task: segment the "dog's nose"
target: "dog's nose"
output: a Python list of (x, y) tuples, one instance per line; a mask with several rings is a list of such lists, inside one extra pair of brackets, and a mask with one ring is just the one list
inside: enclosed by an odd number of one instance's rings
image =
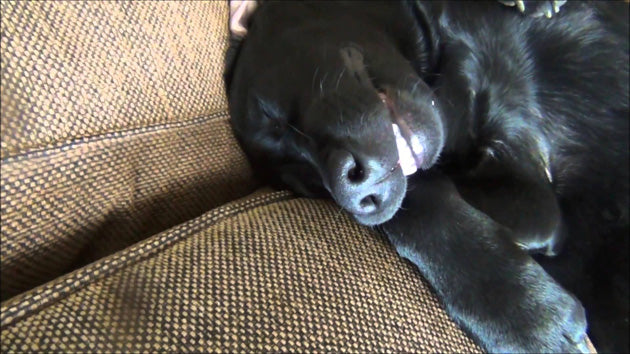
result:
[(387, 193), (387, 189), (378, 183), (386, 178), (388, 169), (375, 159), (361, 157), (361, 158), (347, 150), (339, 149), (331, 152), (328, 159), (328, 169), (331, 174), (331, 184), (332, 190), (338, 203), (343, 206), (346, 210), (354, 214), (368, 214), (379, 210)]

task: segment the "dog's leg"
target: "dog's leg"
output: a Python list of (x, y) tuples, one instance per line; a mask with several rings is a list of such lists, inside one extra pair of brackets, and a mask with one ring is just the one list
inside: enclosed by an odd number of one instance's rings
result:
[[(452, 153), (445, 154), (443, 164), (453, 178), (463, 198), (472, 205), (511, 230), (514, 241), (524, 249), (549, 255), (557, 254), (562, 244), (561, 214), (552, 185), (547, 141), (538, 124), (542, 115), (531, 78), (530, 63), (524, 54), (526, 49), (508, 37), (498, 37), (487, 43), (466, 44), (463, 40), (445, 46), (444, 62), (437, 93), (445, 117)], [(494, 48), (509, 48), (510, 55), (497, 56)]]
[(555, 255), (559, 252), (563, 242), (561, 212), (550, 181), (542, 163), (534, 161), (528, 154), (519, 152), (522, 148), (510, 148), (510, 154), (499, 151), (485, 153), (476, 167), (462, 175), (457, 175), (454, 180), (460, 193), (466, 201), (512, 231), (513, 238), (520, 247), (531, 252), (539, 252), (549, 256)]
[(517, 247), (511, 239), (510, 231), (464, 201), (453, 183), (437, 171), (419, 172), (411, 182), (413, 189), (409, 192), (401, 210), (388, 222), (381, 226), (400, 254), (416, 265), (435, 289), (450, 315), (455, 320), (473, 335), (487, 349), (494, 352), (588, 352), (585, 342), (586, 323), (584, 309), (576, 298), (562, 288), (525, 252)]

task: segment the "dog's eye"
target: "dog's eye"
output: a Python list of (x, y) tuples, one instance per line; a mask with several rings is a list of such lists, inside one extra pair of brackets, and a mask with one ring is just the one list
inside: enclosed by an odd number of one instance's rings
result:
[(282, 117), (274, 116), (270, 116), (265, 114), (263, 119), (266, 119), (264, 124), (265, 128), (273, 138), (278, 139), (282, 138), (286, 129), (286, 125)]
[(276, 139), (280, 139), (284, 134), (286, 127), (283, 114), (277, 105), (269, 103), (269, 101), (264, 100), (260, 100), (259, 106), (264, 129), (269, 132), (272, 138)]
[(272, 137), (276, 139), (280, 139), (283, 137), (285, 130), (285, 126), (276, 121), (271, 126), (271, 130), (270, 132)]

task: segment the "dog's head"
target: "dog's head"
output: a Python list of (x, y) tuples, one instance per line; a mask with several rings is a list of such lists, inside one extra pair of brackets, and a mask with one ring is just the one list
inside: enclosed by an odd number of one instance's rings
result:
[(314, 3), (291, 2), (261, 3), (252, 16), (253, 3), (233, 1), (231, 24), (233, 39), (227, 58), (226, 85), (234, 130), (256, 170), (272, 182), (279, 182), (306, 196), (330, 194), (337, 203), (363, 224), (374, 225), (388, 221), (400, 206), (407, 187), (405, 175), (430, 167), (435, 163), (442, 148), (445, 134), (437, 102), (422, 76), (431, 66), (431, 41), (414, 12), (401, 2), (365, 3), (318, 2)]

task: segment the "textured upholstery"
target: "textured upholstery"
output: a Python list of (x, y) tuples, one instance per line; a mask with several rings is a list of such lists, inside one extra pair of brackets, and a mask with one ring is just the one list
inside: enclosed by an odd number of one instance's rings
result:
[(223, 2), (129, 2), (57, 1), (2, 1), (2, 105), (2, 158), (67, 144), (84, 138), (164, 124), (188, 122), (227, 109), (222, 89), (222, 60), (217, 60), (226, 48), (228, 10)]
[(3, 304), (1, 317), (2, 335), (2, 351), (142, 351), (251, 352), (255, 351), (312, 352), (330, 351), (335, 352), (471, 352), (480, 350), (448, 318), (416, 268), (396, 255), (395, 251), (381, 235), (368, 228), (358, 226), (329, 201), (296, 199), (286, 192), (262, 193), (216, 209), (196, 219), (146, 240), (134, 246)]
[(2, 17), (1, 164), (1, 295), (5, 299), (153, 234), (197, 216), (214, 207), (249, 193), (256, 188), (250, 169), (229, 128), (222, 82), (222, 60), (227, 44), (227, 5), (222, 2), (157, 2), (1, 1)]

